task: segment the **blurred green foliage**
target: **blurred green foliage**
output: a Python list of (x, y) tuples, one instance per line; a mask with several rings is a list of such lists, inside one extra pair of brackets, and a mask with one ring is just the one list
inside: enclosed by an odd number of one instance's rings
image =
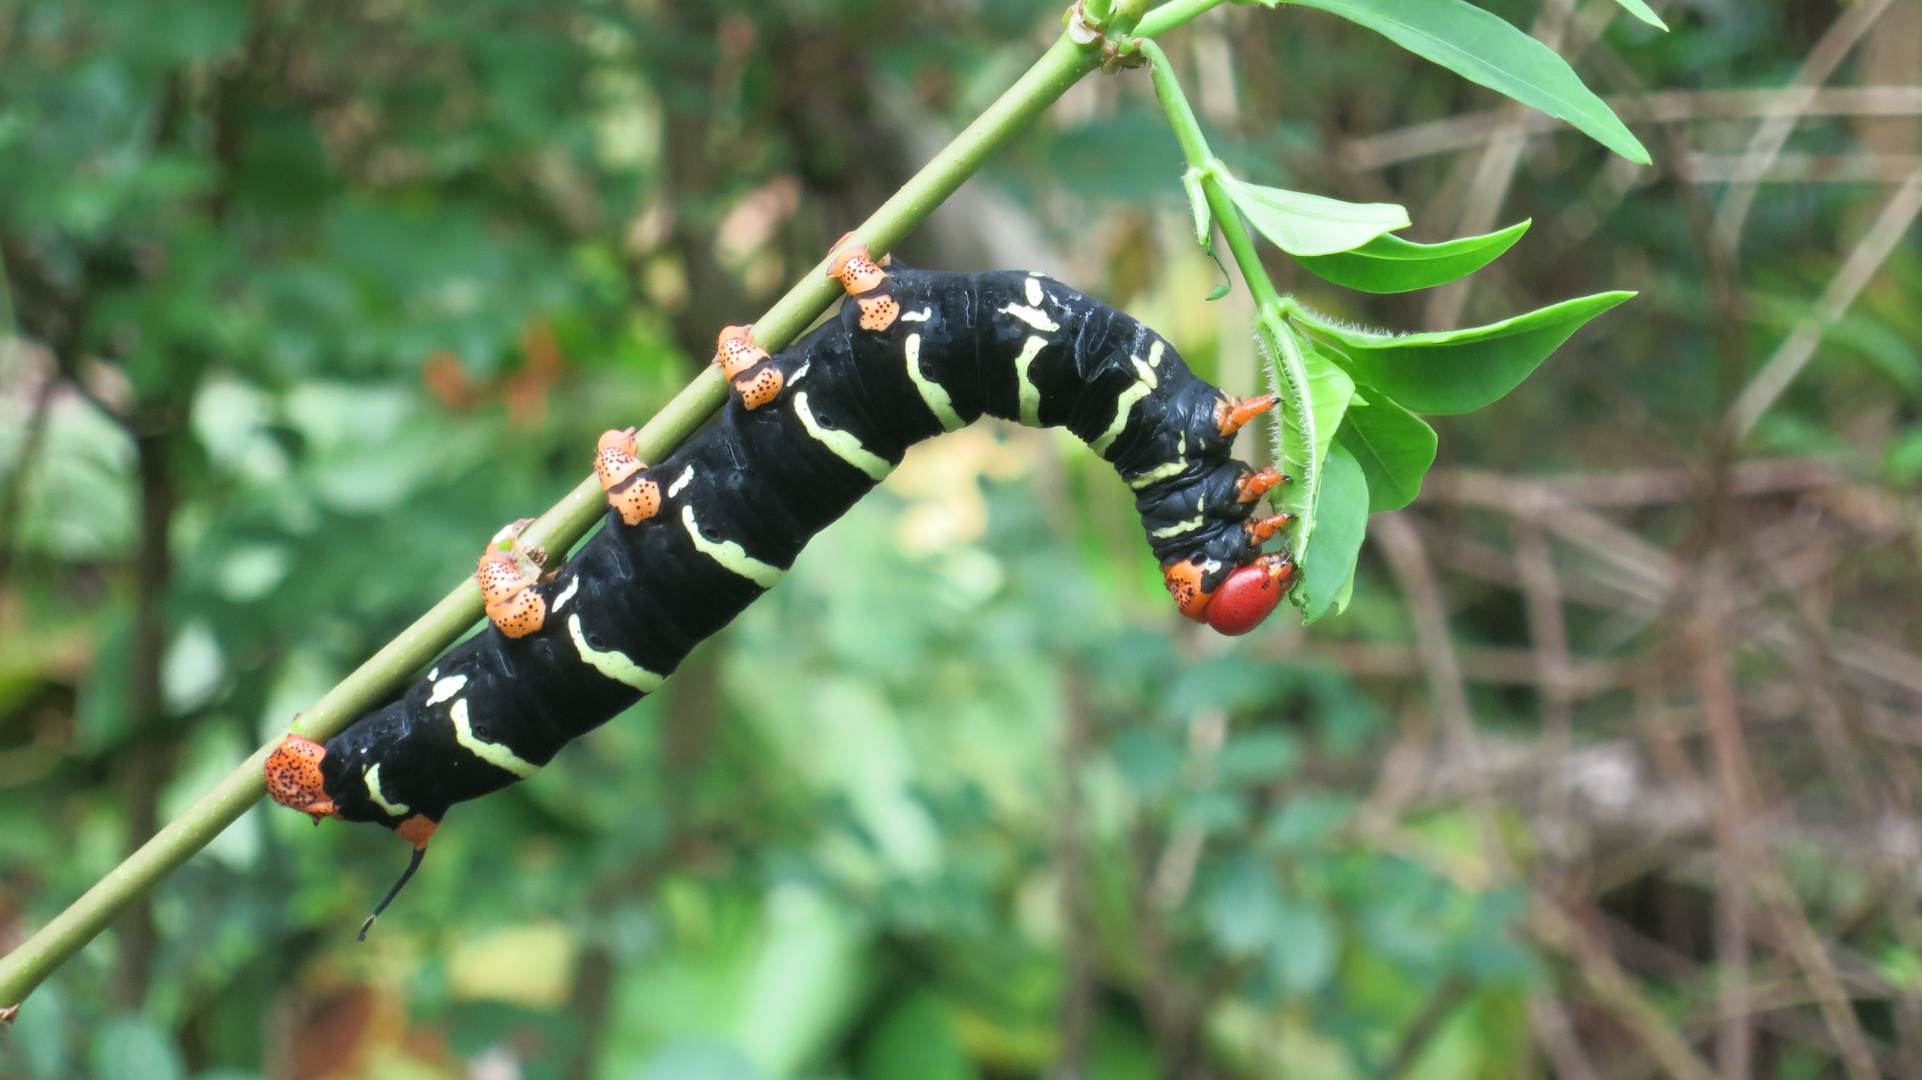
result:
[[(363, 946), (351, 934), (406, 854), (387, 834), (256, 808), (153, 898), (150, 965), (129, 963), (130, 928), (104, 936), (30, 1000), (0, 1052), (5, 1075), (41, 1080), (262, 1077), (971, 1080), (1002, 1076), (1428, 1078), (1540, 1076), (1528, 1010), (1559, 972), (1517, 928), (1528, 891), (1490, 863), (1473, 817), (1449, 798), (1381, 812), (1370, 796), (1384, 755), (1423, 714), (1411, 679), (1355, 679), (1286, 631), (1224, 645), (1172, 617), (1120, 484), (1071, 439), (986, 427), (941, 439), (812, 546), (783, 584), (690, 661), (664, 691), (572, 747), (536, 779), (454, 812), (419, 877)], [(154, 813), (164, 822), (459, 580), (497, 527), (548, 505), (584, 475), (596, 434), (642, 420), (703, 363), (717, 327), (742, 322), (907, 175), (928, 133), (955, 129), (1024, 67), (1059, 13), (1019, 0), (944, 5), (841, 0), (675, 4), (660, 0), (28, 0), (0, 5), (0, 245), (18, 332), (0, 358), (0, 926), (15, 941), (114, 866)], [(1722, 379), (1679, 184), (1614, 184), (1602, 151), (1558, 136), (1507, 211), (1542, 222), (1509, 258), (1533, 258), (1470, 303), (1509, 312), (1596, 288), (1643, 288), (1638, 317), (1570, 350), (1491, 415), (1439, 423), (1444, 462), (1502, 467), (1668, 465), (1697, 445)], [(1081, 87), (987, 177), (993, 227), (934, 226), (903, 249), (909, 261), (977, 266), (1009, 251), (1067, 253), (1061, 272), (1156, 323), (1203, 374), (1252, 390), (1244, 311), (1201, 306), (1215, 270), (1184, 243), (1178, 155), (1137, 75)], [(1241, 171), (1360, 200), (1381, 175), (1338, 187), (1322, 158), (1338, 138), (1489, 105), (1493, 98), (1318, 14), (1238, 11), (1183, 45), (1215, 147)], [(1922, 266), (1909, 248), (1836, 335), (1813, 384), (1759, 430), (1764, 442), (1909, 484), (1922, 470), (1915, 294)], [(1618, 18), (1616, 88), (1781, 84), (1823, 23), (1790, 2), (1667, 8), (1668, 38)], [(1831, 187), (1760, 204), (1754, 348), (1765, 351), (1825, 284), (1852, 201)], [(1399, 645), (1410, 635), (1382, 568), (1366, 558), (1351, 610), (1316, 627), (1317, 640)], [(1303, 277), (1303, 297), (1343, 317), (1415, 326), (1413, 300), (1352, 295)], [(1477, 593), (1455, 614), (1466, 642), (1512, 646), (1526, 631), (1514, 607)], [(1478, 715), (1504, 734), (1533, 731), (1532, 695), (1476, 692)], [(1412, 163), (1381, 193), (1415, 205), (1449, 183), (1438, 165)], [(1914, 988), (1918, 953), (1882, 934), (1878, 969)], [(1885, 400), (1875, 432), (1848, 436), (1834, 420), (1865, 397)], [(156, 683), (140, 674), (142, 611), (161, 619)], [(1584, 646), (1628, 639), (1597, 615), (1574, 628)], [(166, 575), (140, 568), (159, 528)], [(1529, 5), (1487, 5), (1525, 26)]]

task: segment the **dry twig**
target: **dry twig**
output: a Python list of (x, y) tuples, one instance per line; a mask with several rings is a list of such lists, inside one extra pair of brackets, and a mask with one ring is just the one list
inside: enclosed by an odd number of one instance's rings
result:
[(1893, 0), (1862, 0), (1848, 5), (1812, 50), (1788, 88), (1781, 90), (1744, 151), (1743, 165), (1717, 210), (1712, 229), (1712, 244), (1733, 259), (1760, 181), (1824, 83)]
[(1733, 444), (1745, 438), (1761, 415), (1771, 407), (1810, 360), (1828, 329), (1844, 315), (1922, 211), (1922, 167), (1914, 169), (1883, 209), (1865, 236), (1858, 242), (1807, 318), (1801, 320), (1732, 404), (1724, 427)]

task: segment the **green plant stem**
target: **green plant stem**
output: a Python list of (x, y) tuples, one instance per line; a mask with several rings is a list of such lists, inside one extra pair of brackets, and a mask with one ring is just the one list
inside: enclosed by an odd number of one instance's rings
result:
[[(1181, 88), (1165, 53), (1153, 41), (1142, 41), (1140, 47), (1151, 63), (1156, 92), (1190, 169), (1189, 176), (1197, 178), (1209, 210), (1256, 304), (1255, 332), (1275, 365), (1281, 385), (1283, 404), (1308, 449), (1303, 475), (1293, 478), (1300, 491), (1317, 491), (1319, 463), (1313, 460), (1317, 431), (1305, 360), (1284, 318), (1292, 310), (1293, 300), (1279, 295), (1259, 258), (1251, 235), (1221, 181), (1223, 164), (1212, 154), (1191, 106)], [(1312, 497), (1305, 505), (1295, 507), (1296, 519), (1289, 532), (1289, 548), (1298, 559), (1304, 556), (1314, 528)], [(1277, 419), (1277, 450), (1281, 447), (1280, 425), (1287, 421)]]
[[(260, 749), (56, 917), (0, 961), (0, 1004), (17, 1004), (105, 928), (135, 900), (184, 863), (265, 795), (263, 765), (274, 743)], [(1021, 78), (853, 232), (850, 243), (867, 243), (876, 254), (888, 251), (1061, 94), (1102, 62), (1100, 43), (1078, 47), (1064, 34)], [(294, 726), (294, 731), (320, 741), (333, 736), (447, 647), (482, 616), (479, 588), (470, 577), (318, 701)], [(636, 433), (640, 456), (659, 461), (702, 424), (725, 400), (727, 387), (716, 368), (706, 369)], [(827, 275), (826, 257), (755, 323), (753, 340), (771, 352), (785, 347), (837, 298), (841, 286)], [(522, 542), (558, 552), (570, 549), (606, 512), (598, 479), (590, 476), (527, 528)], [(1138, 33), (1159, 33), (1205, 12), (1221, 0), (1178, 0), (1141, 20)]]
[(1134, 33), (1142, 38), (1152, 38), (1176, 26), (1184, 24), (1224, 2), (1226, 0), (1174, 0), (1147, 12), (1134, 28)]
[(1177, 81), (1165, 52), (1154, 42), (1144, 40), (1139, 47), (1150, 60), (1154, 87), (1193, 176), (1197, 174), (1212, 215), (1259, 309), (1280, 312), (1284, 303), (1261, 264), (1252, 239), (1218, 177), (1219, 160), (1212, 155), (1193, 110)]

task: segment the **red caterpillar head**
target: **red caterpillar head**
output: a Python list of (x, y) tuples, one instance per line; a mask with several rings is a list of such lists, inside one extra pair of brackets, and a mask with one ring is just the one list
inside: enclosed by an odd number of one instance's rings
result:
[(1184, 560), (1164, 569), (1164, 581), (1183, 615), (1197, 622), (1204, 622), (1223, 635), (1238, 636), (1254, 630), (1277, 608), (1296, 576), (1296, 567), (1285, 553), (1262, 555), (1252, 563), (1234, 570), (1212, 591), (1203, 591), (1204, 570), (1191, 560)]
[(326, 753), (323, 744), (296, 734), (289, 734), (270, 754), (264, 766), (268, 792), (277, 803), (310, 815), (316, 823), (327, 817), (338, 816), (338, 811), (333, 801), (325, 792), (320, 764)]

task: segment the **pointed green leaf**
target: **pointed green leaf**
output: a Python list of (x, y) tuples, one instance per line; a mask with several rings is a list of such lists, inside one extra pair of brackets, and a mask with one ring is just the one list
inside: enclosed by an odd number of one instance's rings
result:
[(1371, 513), (1391, 511), (1407, 506), (1419, 495), (1422, 479), (1436, 457), (1437, 437), (1431, 426), (1379, 392), (1369, 387), (1357, 387), (1355, 397), (1336, 436), (1336, 443), (1353, 454), (1366, 476)]
[(1377, 31), (1407, 49), (1480, 84), (1569, 123), (1629, 160), (1648, 165), (1651, 160), (1646, 150), (1601, 99), (1592, 92), (1556, 52), (1498, 16), (1462, 0), (1262, 0), (1271, 6), (1282, 1), (1321, 9)]
[(1669, 29), (1661, 18), (1642, 0), (1615, 0), (1618, 4), (1638, 19), (1665, 32)]
[(1574, 299), (1480, 328), (1399, 336), (1350, 328), (1295, 305), (1291, 312), (1329, 347), (1329, 354), (1358, 382), (1376, 388), (1414, 412), (1447, 415), (1465, 413), (1494, 402), (1514, 388), (1584, 323), (1636, 294), (1620, 291)]
[(1280, 471), (1290, 479), (1271, 500), (1281, 510), (1297, 517), (1288, 537), (1290, 550), (1300, 559), (1307, 552), (1315, 527), (1316, 493), (1319, 485), (1321, 464), (1355, 390), (1352, 379), (1311, 340), (1293, 330), (1283, 319), (1258, 319), (1257, 332), (1271, 360), (1269, 372), (1272, 386), (1282, 402), (1275, 430), (1275, 460)]
[(1405, 208), (1392, 204), (1353, 204), (1316, 195), (1244, 183), (1217, 166), (1215, 172), (1227, 194), (1258, 231), (1283, 250), (1294, 256), (1328, 255), (1357, 248), (1390, 231), (1410, 226)]
[(1317, 502), (1317, 541), (1302, 559), (1301, 567), (1304, 622), (1311, 623), (1333, 610), (1345, 607), (1344, 597), (1353, 578), (1366, 527), (1370, 504), (1370, 492), (1364, 469), (1339, 441), (1331, 447), (1324, 462)]
[(1380, 294), (1399, 293), (1440, 285), (1475, 272), (1507, 251), (1529, 227), (1529, 220), (1497, 232), (1430, 245), (1417, 244), (1386, 233), (1349, 252), (1297, 258), (1304, 267), (1328, 281), (1362, 291)]

